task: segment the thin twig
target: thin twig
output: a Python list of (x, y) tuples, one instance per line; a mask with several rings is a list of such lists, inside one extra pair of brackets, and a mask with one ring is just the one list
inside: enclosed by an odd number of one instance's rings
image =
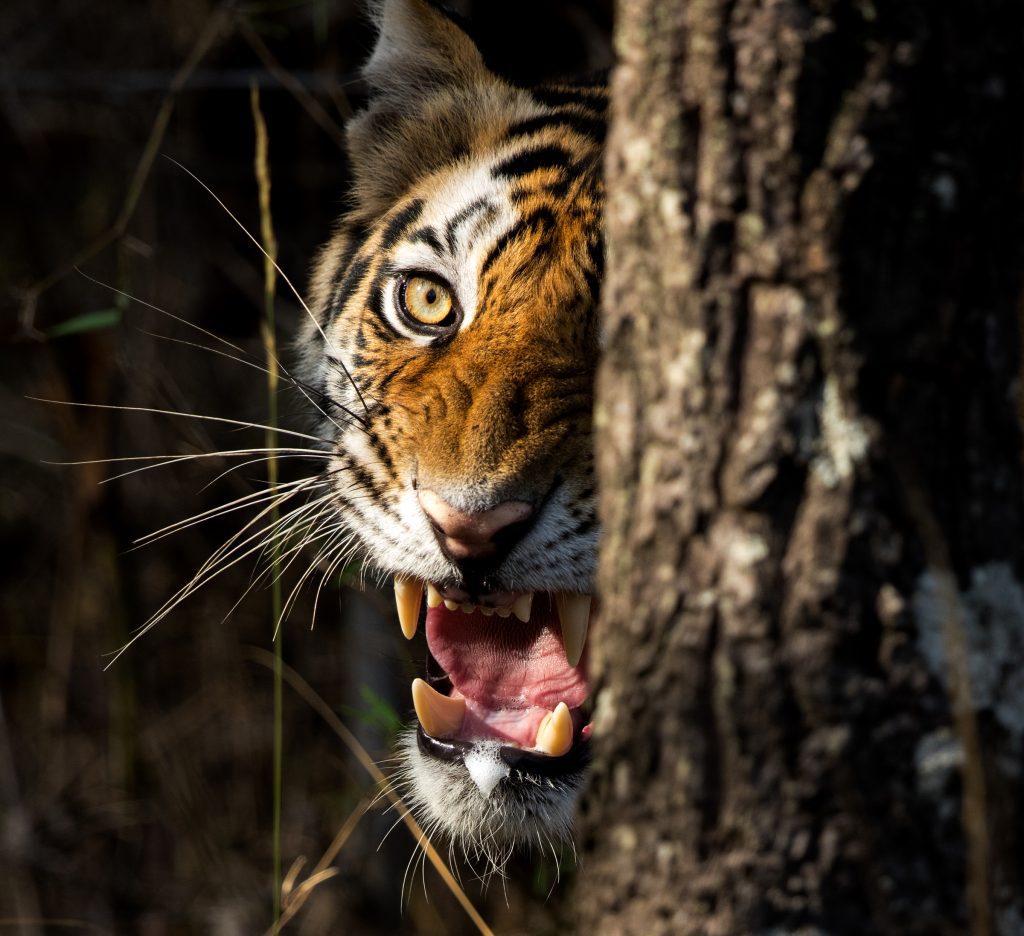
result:
[(71, 259), (26, 289), (22, 296), (20, 315), (21, 329), (24, 335), (36, 335), (34, 325), (35, 313), (39, 297), (58, 282), (84, 264), (124, 234), (134, 214), (175, 108), (179, 92), (184, 88), (197, 67), (213, 46), (230, 20), (236, 0), (224, 0), (211, 14), (199, 34), (188, 56), (176, 73), (154, 119), (148, 138), (117, 217), (111, 226)]
[(301, 81), (281, 65), (246, 18), (240, 15), (238, 23), (240, 33), (268, 70), (281, 85), (292, 94), (309, 115), (343, 152), (347, 149), (344, 131), (331, 117)]

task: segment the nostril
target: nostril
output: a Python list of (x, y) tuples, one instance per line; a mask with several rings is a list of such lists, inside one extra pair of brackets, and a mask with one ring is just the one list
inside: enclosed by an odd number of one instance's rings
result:
[(440, 535), (442, 546), (454, 559), (481, 558), (492, 555), (496, 549), (496, 539), (507, 539), (500, 534), (518, 525), (523, 525), (534, 513), (534, 506), (524, 501), (505, 501), (492, 508), (481, 511), (463, 511), (456, 508), (431, 489), (421, 489), (418, 493), (419, 504)]

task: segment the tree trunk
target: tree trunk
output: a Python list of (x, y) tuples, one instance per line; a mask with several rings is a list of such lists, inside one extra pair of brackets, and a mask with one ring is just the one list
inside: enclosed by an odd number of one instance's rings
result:
[(1024, 742), (1024, 510), (1021, 343), (1024, 21), (1019, 0), (961, 3), (810, 0), (620, 0), (608, 160), (606, 342), (595, 415), (605, 537), (600, 571), (601, 617), (592, 642), (596, 694), (594, 770), (582, 817), (581, 932), (652, 934), (805, 932), (910, 934), (1024, 932), (1021, 789)]

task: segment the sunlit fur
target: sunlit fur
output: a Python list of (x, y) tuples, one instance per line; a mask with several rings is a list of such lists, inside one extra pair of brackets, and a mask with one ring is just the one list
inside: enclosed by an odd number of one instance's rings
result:
[[(379, 570), (452, 585), (464, 584), (459, 570), (442, 552), (417, 499), (417, 488), (428, 487), (462, 510), (482, 510), (509, 499), (543, 503), (537, 521), (486, 582), (491, 590), (591, 592), (597, 540), (591, 440), (592, 385), (597, 353), (596, 307), (601, 271), (601, 152), (606, 94), (600, 85), (561, 86), (526, 92), (490, 74), (472, 42), (449, 19), (421, 0), (389, 0), (376, 12), (381, 35), (365, 72), (371, 103), (349, 126), (348, 139), (355, 184), (351, 208), (316, 263), (310, 304), (316, 318), (301, 338), (305, 381), (355, 419), (324, 419), (317, 433), (333, 438), (329, 470), (335, 507)], [(462, 768), (423, 758), (413, 740), (405, 744), (404, 786), (424, 814), (472, 851), (493, 856), (513, 841), (540, 841), (543, 834), (567, 835), (579, 778), (564, 784), (513, 791), (504, 783), (485, 802)], [(431, 274), (449, 285), (463, 314), (457, 333), (440, 338), (403, 320), (396, 302), (397, 277), (404, 273)]]

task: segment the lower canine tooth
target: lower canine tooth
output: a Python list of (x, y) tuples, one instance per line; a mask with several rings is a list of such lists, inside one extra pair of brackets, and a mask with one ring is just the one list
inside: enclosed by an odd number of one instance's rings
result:
[(523, 622), (529, 622), (531, 614), (531, 609), (533, 598), (533, 592), (520, 595), (513, 604), (512, 611), (519, 620)]
[(572, 745), (573, 733), (572, 718), (566, 703), (560, 702), (552, 712), (545, 716), (539, 728), (535, 744), (537, 750), (550, 756), (560, 756), (568, 752)]
[(406, 639), (411, 639), (416, 635), (423, 593), (423, 583), (416, 579), (411, 579), (396, 575), (394, 579), (394, 586), (396, 602), (401, 629)]
[(556, 593), (555, 600), (561, 625), (562, 640), (567, 660), (572, 667), (576, 667), (580, 661), (587, 636), (591, 606), (591, 596), (567, 593)]
[(432, 737), (443, 737), (455, 734), (461, 726), (465, 714), (466, 704), (465, 699), (454, 699), (443, 695), (418, 678), (412, 682), (412, 698), (417, 717), (424, 731)]

